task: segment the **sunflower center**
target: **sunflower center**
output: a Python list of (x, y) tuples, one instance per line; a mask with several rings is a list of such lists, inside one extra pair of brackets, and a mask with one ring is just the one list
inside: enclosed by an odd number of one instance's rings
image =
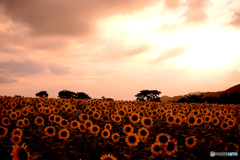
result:
[(172, 122), (173, 121), (173, 117), (172, 116), (168, 118), (169, 122)]
[(121, 119), (119, 117), (115, 117), (115, 120), (118, 121)]
[(160, 136), (159, 141), (162, 143), (166, 143), (168, 140), (169, 139), (165, 136)]
[(9, 120), (8, 119), (4, 119), (4, 123), (8, 124), (9, 122)]
[(85, 115), (83, 115), (82, 118), (83, 120), (87, 120), (89, 118)]
[(173, 151), (175, 148), (175, 144), (173, 142), (169, 142), (167, 148), (168, 151)]
[(62, 122), (63, 125), (66, 125), (67, 123), (64, 119)]
[(194, 141), (191, 137), (190, 139), (188, 139), (187, 143), (191, 145), (192, 143), (193, 145)]
[(132, 131), (131, 130), (131, 128), (130, 127), (126, 127), (125, 131), (128, 132)]
[(180, 121), (180, 119), (176, 119), (176, 122), (179, 123)]
[(56, 121), (59, 122), (60, 120), (59, 116), (58, 118), (57, 116)]
[(48, 128), (47, 132), (51, 134), (53, 134), (54, 130), (52, 128)]
[(225, 122), (223, 125), (224, 129), (225, 128), (228, 126)]
[(77, 126), (77, 122), (73, 122), (72, 126), (73, 124), (73, 126)]
[(194, 123), (195, 122), (195, 118), (192, 117), (189, 119), (189, 123)]
[(93, 131), (97, 132), (96, 131), (99, 129), (97, 127), (93, 127)]
[(106, 136), (108, 135), (108, 132), (104, 132), (103, 135)]
[(143, 136), (146, 136), (147, 134), (148, 133), (144, 130), (143, 130), (139, 133)]
[(38, 118), (37, 121), (37, 123), (42, 123), (42, 119)]
[(12, 118), (15, 118), (17, 116), (14, 114), (12, 114)]
[(151, 124), (151, 120), (149, 119), (145, 119), (144, 122), (146, 125), (150, 125)]
[(103, 120), (108, 121), (109, 119), (106, 115), (105, 117), (104, 115)]
[(134, 136), (130, 136), (129, 139), (130, 144), (131, 143), (135, 143), (136, 141), (136, 137)]
[(19, 141), (19, 137), (17, 136), (15, 137), (14, 138), (15, 143), (16, 142)]
[(153, 151), (159, 152), (160, 150), (160, 149), (159, 145), (155, 145), (153, 149), (155, 150)]
[(82, 124), (80, 127), (83, 131), (85, 128)]
[(26, 151), (24, 150), (26, 149), (21, 148), (20, 150), (19, 148), (18, 154), (19, 160), (28, 160), (28, 155)]
[(62, 133), (61, 131), (61, 135), (62, 137), (66, 137), (67, 136), (67, 132), (63, 131)]
[(133, 121), (137, 121), (138, 120), (138, 116), (137, 115), (133, 115), (132, 118)]
[(114, 139), (118, 139), (118, 136), (116, 135), (114, 135)]

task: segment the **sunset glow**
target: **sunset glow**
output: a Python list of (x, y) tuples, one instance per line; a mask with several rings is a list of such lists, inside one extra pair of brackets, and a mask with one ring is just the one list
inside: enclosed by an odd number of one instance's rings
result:
[(65, 89), (77, 92), (85, 92), (93, 98), (109, 97), (118, 100), (135, 100), (134, 95), (144, 89), (155, 89), (162, 92), (161, 96), (166, 95), (170, 96), (183, 95), (191, 92), (202, 91), (202, 92), (223, 90), (239, 83), (240, 75), (240, 49), (239, 45), (240, 37), (240, 4), (238, 0), (154, 0), (150, 1), (138, 0), (127, 1), (127, 0), (110, 2), (103, 0), (86, 2), (81, 0), (59, 1), (36, 1), (24, 0), (20, 2), (16, 1), (0, 0), (0, 95), (6, 95), (13, 96), (17, 94), (24, 96), (35, 97), (35, 93), (42, 90), (48, 91), (50, 97), (57, 97), (58, 92)]

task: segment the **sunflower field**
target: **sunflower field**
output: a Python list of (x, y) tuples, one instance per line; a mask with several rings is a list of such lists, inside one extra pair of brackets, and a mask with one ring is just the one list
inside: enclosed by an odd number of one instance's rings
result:
[[(111, 101), (95, 99), (86, 100), (72, 99), (46, 98), (14, 97), (5, 96), (0, 98), (0, 160), (53, 160), (57, 159), (68, 160), (135, 160), (174, 159), (213, 159), (217, 157), (210, 157), (210, 152), (239, 152), (240, 135), (239, 137), (240, 125), (240, 105), (216, 104), (179, 103), (163, 102), (118, 101)], [(239, 157), (220, 157), (230, 159), (239, 159)]]

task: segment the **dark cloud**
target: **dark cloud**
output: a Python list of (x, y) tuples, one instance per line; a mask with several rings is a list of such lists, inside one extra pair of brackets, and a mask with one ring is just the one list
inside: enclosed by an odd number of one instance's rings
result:
[(232, 22), (231, 20), (230, 25), (237, 27), (240, 27), (240, 12), (235, 12), (232, 17)]
[(160, 62), (165, 60), (177, 57), (183, 54), (187, 51), (188, 48), (184, 46), (180, 46), (182, 45), (178, 46), (174, 48), (167, 49), (162, 51), (158, 57), (151, 62), (157, 63), (155, 62)]
[(0, 84), (3, 83), (11, 83), (16, 82), (18, 81), (7, 76), (0, 76)]
[(186, 16), (186, 22), (195, 23), (202, 22), (207, 19), (208, 16), (207, 15), (205, 11), (206, 7), (210, 4), (210, 1), (208, 0), (187, 0), (187, 8), (188, 8), (186, 12), (185, 11), (184, 16)]
[(63, 0), (43, 0), (39, 1), (25, 0), (20, 1), (18, 0), (1, 0), (0, 4), (2, 7), (5, 14), (10, 17), (13, 21), (17, 21), (22, 23), (29, 27), (33, 35), (69, 35), (84, 36), (94, 31), (94, 24), (97, 19), (102, 18), (106, 16), (111, 16), (112, 14), (119, 13), (125, 14), (141, 8), (146, 7), (157, 1), (153, 0), (151, 1), (139, 0), (131, 0), (133, 1), (123, 0), (120, 1), (116, 0), (77, 0), (71, 0), (67, 1)]
[(28, 60), (18, 61), (10, 60), (8, 61), (1, 61), (0, 64), (0, 70), (2, 70), (2, 72), (17, 76), (24, 76), (38, 74), (44, 71), (44, 67), (43, 64), (36, 62)]

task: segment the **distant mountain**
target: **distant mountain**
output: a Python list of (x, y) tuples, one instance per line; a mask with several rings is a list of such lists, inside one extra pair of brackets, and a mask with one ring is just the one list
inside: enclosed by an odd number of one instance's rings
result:
[[(188, 94), (185, 95), (193, 94), (198, 95), (203, 95), (203, 99), (205, 97), (213, 96), (211, 97), (218, 97), (222, 94), (227, 93), (229, 95), (233, 93), (240, 93), (240, 84), (236, 85), (228, 89), (223, 91), (213, 92), (199, 92), (201, 91), (196, 92), (192, 92)], [(164, 95), (166, 96), (162, 96), (161, 99), (162, 102), (175, 102), (179, 100), (180, 99), (186, 95), (182, 96), (182, 95), (171, 97)]]
[(165, 102), (167, 102), (172, 98), (168, 96), (163, 96), (159, 98), (162, 100), (160, 101)]
[(211, 96), (214, 97), (218, 97), (222, 94), (227, 93), (229, 95), (233, 93), (240, 93), (240, 84), (236, 85), (228, 89), (223, 91), (213, 92), (206, 92), (202, 93), (203, 97), (207, 97)]

